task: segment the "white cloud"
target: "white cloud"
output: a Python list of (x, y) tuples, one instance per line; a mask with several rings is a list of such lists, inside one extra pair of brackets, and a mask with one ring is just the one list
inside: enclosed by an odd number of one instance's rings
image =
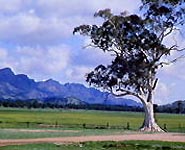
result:
[(33, 32), (38, 28), (40, 21), (38, 17), (28, 14), (22, 13), (20, 14), (15, 15), (17, 16), (12, 16), (4, 18), (1, 18), (0, 23), (0, 31), (1, 35), (0, 36), (1, 40), (16, 40), (14, 39), (21, 37), (19, 36), (27, 35), (32, 32)]
[(10, 0), (6, 1), (8, 0), (0, 0), (0, 11), (1, 13), (10, 14), (15, 13), (21, 10), (24, 5), (30, 1), (28, 0), (24, 1), (26, 0), (14, 0), (8, 1)]
[(169, 99), (171, 91), (171, 87), (169, 87), (173, 85), (168, 85), (162, 82), (160, 82), (157, 87), (156, 92), (155, 90), (154, 103), (161, 104), (166, 102), (170, 100)]
[(38, 0), (37, 6), (43, 16), (44, 15), (50, 16), (51, 15), (67, 16), (71, 16), (78, 15), (83, 16), (91, 14), (94, 14), (97, 10), (106, 8), (110, 8), (114, 10), (114, 12), (120, 12), (125, 10), (129, 10), (131, 12), (135, 11), (135, 10), (140, 3), (140, 1), (139, 0), (135, 0), (133, 5), (130, 4), (130, 0), (123, 0), (125, 1), (117, 0), (109, 0), (107, 3), (107, 0), (100, 0), (102, 1), (96, 0), (86, 0), (84, 3), (84, 0), (72, 0), (68, 1), (58, 0)]
[(159, 76), (163, 76), (169, 78), (171, 78), (171, 80), (175, 79), (176, 80), (180, 80), (185, 81), (185, 72), (184, 67), (185, 63), (185, 59), (181, 59), (175, 63), (169, 65), (163, 66), (165, 67), (161, 69), (159, 75)]
[(66, 22), (65, 24), (65, 20), (57, 18), (48, 18), (46, 19), (40, 18), (36, 15), (31, 13), (21, 13), (14, 16), (10, 16), (5, 18), (0, 18), (0, 39), (1, 41), (11, 43), (15, 45), (31, 45), (29, 46), (38, 45), (45, 45), (58, 44), (61, 42), (62, 38), (68, 36), (69, 34), (72, 35), (72, 30), (71, 32), (70, 27)]
[(40, 73), (50, 73), (48, 74), (55, 73), (61, 71), (66, 67), (69, 62), (70, 54), (69, 49), (67, 46), (63, 45), (58, 45), (60, 46), (48, 47), (44, 48), (38, 47), (22, 47), (18, 48), (18, 53), (20, 56), (20, 64), (24, 64), (25, 62), (25, 69), (27, 69), (30, 71), (28, 72), (34, 71), (35, 68), (38, 68)]
[(73, 82), (77, 83), (77, 82), (81, 83), (85, 83), (85, 75), (89, 72), (90, 72), (92, 68), (87, 67), (83, 66), (76, 66), (72, 67), (68, 68), (70, 69), (66, 69), (65, 74), (66, 80), (69, 82)]
[(16, 47), (15, 51), (13, 53), (9, 52), (11, 50), (9, 49), (5, 49), (1, 48), (0, 51), (0, 67), (2, 68), (6, 67), (10, 67), (17, 73), (23, 73), (28, 75), (32, 78), (36, 79), (37, 80), (41, 80), (51, 78), (59, 78), (60, 74), (64, 74), (67, 67), (69, 67), (70, 63), (70, 58), (71, 56), (70, 51), (71, 51), (69, 47), (65, 45), (57, 45), (59, 46), (45, 47), (46, 48), (38, 47)]
[(15, 45), (23, 45), (21, 46), (27, 45), (31, 46), (38, 45), (51, 45), (60, 44), (63, 39), (66, 39), (72, 36), (72, 32), (74, 27), (84, 23), (93, 23), (94, 20), (93, 15), (97, 10), (107, 8), (112, 8), (116, 12), (124, 11), (125, 9), (129, 9), (132, 13), (138, 7), (140, 0), (135, 1), (134, 5), (130, 5), (130, 0), (126, 0), (122, 1), (118, 0), (112, 0), (108, 2), (105, 0), (100, 1), (96, 0), (92, 1), (93, 0), (86, 0), (84, 4), (84, 0), (73, 0), (69, 1), (57, 0), (40, 0), (36, 1), (32, 0), (11, 0), (13, 1), (0, 0), (0, 13), (1, 11), (0, 20), (0, 41), (7, 43), (11, 43)]
[(1, 48), (0, 49), (0, 59), (3, 60), (1, 59), (6, 59), (8, 55), (7, 51), (5, 49)]
[(87, 66), (93, 68), (91, 67), (96, 67), (98, 65), (102, 64), (106, 65), (110, 64), (110, 63), (112, 59), (111, 55), (109, 54), (111, 53), (105, 53), (101, 50), (99, 49), (95, 49), (89, 48), (91, 49), (82, 49), (80, 52), (80, 53), (73, 54), (73, 63), (77, 64), (75, 65)]
[(0, 68), (9, 67), (13, 68), (12, 67), (14, 66), (11, 64), (16, 64), (16, 60), (15, 62), (14, 60), (9, 54), (11, 53), (5, 48), (0, 48)]

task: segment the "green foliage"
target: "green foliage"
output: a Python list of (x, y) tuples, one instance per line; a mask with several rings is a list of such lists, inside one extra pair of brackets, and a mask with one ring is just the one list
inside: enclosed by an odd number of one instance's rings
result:
[[(33, 144), (23, 145), (11, 146), (1, 147), (1, 150), (61, 150), (61, 147), (54, 144), (49, 144), (43, 143), (45, 144)], [(63, 150), (67, 150), (65, 147)]]
[(9, 146), (3, 147), (0, 149), (5, 150), (34, 150), (62, 150), (98, 150), (102, 149), (113, 150), (141, 150), (145, 149), (150, 150), (185, 150), (185, 145), (184, 143), (166, 142), (148, 141), (127, 141), (125, 142), (90, 142), (73, 144), (67, 145), (58, 143), (54, 144), (32, 144), (17, 146)]
[[(167, 4), (178, 5), (176, 4), (183, 3), (183, 0), (162, 0), (162, 3)], [(156, 3), (161, 1), (158, 0), (142, 0), (142, 1), (144, 4), (149, 3), (154, 3), (155, 2)]]
[(145, 20), (140, 17), (136, 15), (124, 16), (122, 14), (116, 15), (111, 14), (110, 10), (106, 10), (97, 12), (94, 16), (99, 16), (105, 18), (105, 20), (101, 26), (93, 25), (83, 25), (78, 27), (74, 29), (74, 33), (79, 32), (80, 34), (90, 36), (93, 46), (97, 47), (101, 49), (106, 52), (111, 52), (115, 53), (115, 59), (113, 60), (111, 65), (106, 66), (100, 65), (93, 71), (87, 75), (87, 82), (96, 85), (100, 87), (104, 87), (108, 88), (117, 87), (117, 90), (126, 89), (130, 90), (132, 88), (138, 93), (142, 92), (147, 93), (149, 87), (151, 83), (150, 79), (155, 76), (158, 66), (154, 64), (159, 60), (161, 56), (169, 54), (169, 49), (166, 48), (157, 37), (154, 31), (148, 29), (148, 26), (146, 26)]
[[(143, 5), (141, 8), (146, 10), (145, 14), (144, 14), (147, 20), (151, 20), (149, 21), (154, 23), (151, 24), (152, 29), (155, 31), (163, 33), (163, 31), (167, 31), (166, 29), (174, 30), (172, 29), (175, 27), (176, 27), (180, 25), (184, 25), (185, 21), (185, 9), (184, 0), (164, 0), (160, 1), (156, 0), (142, 0), (143, 4)], [(170, 31), (169, 33), (171, 33)]]

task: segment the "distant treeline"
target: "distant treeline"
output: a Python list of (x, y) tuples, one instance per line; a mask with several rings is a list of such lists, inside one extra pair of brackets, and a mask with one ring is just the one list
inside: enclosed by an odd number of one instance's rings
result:
[(164, 113), (172, 113), (181, 114), (185, 114), (185, 101), (177, 101), (174, 103), (165, 105), (161, 105), (157, 106), (159, 105), (154, 105), (155, 112)]
[[(30, 109), (35, 108), (40, 108), (44, 109), (48, 108), (53, 109), (80, 109), (97, 110), (116, 111), (129, 111), (140, 112), (144, 112), (143, 108), (139, 106), (116, 105), (112, 105), (94, 104), (80, 104), (82, 105), (74, 104), (61, 104), (49, 102), (45, 102), (40, 100), (32, 99), (30, 100), (0, 100), (0, 106), (3, 107), (22, 108), (26, 108)], [(165, 105), (159, 106), (155, 104), (154, 106), (155, 112), (166, 113), (178, 113), (185, 114), (185, 108), (180, 102), (177, 106), (177, 107), (173, 105)]]
[(116, 111), (131, 111), (142, 112), (143, 110), (143, 108), (138, 106), (131, 106), (123, 105), (125, 106), (117, 105), (112, 105), (94, 104), (62, 104), (49, 102), (45, 102), (38, 100), (33, 99), (31, 100), (0, 100), (0, 106), (5, 107), (22, 108), (29, 108), (27, 109), (36, 108), (41, 108), (46, 109), (44, 108), (57, 109), (63, 108), (66, 109), (82, 109), (95, 110), (99, 110)]

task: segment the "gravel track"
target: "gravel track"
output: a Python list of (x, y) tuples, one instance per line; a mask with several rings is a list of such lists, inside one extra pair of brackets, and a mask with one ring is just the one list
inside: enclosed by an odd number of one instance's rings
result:
[(120, 141), (139, 140), (149, 140), (160, 141), (179, 142), (185, 142), (185, 134), (177, 133), (157, 133), (149, 134), (141, 133), (138, 133), (134, 134), (116, 135), (111, 135), (93, 136), (86, 136), (72, 137), (68, 137), (50, 138), (45, 138), (27, 139), (16, 139), (0, 140), (0, 146), (17, 145), (31, 144), (38, 143), (50, 143), (65, 144), (76, 143), (80, 142), (95, 141)]

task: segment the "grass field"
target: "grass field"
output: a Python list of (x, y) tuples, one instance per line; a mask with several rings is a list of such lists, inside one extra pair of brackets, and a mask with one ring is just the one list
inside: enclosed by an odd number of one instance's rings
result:
[[(25, 109), (20, 109), (0, 108), (0, 139), (19, 139), (34, 138), (57, 137), (75, 136), (96, 135), (108, 135), (129, 134), (135, 132), (141, 125), (143, 121), (144, 115), (143, 113), (127, 112), (94, 111), (86, 110), (67, 110), (35, 109), (31, 110)], [(130, 141), (128, 142), (90, 142), (66, 145), (55, 143), (49, 144), (31, 144), (15, 146), (10, 146), (0, 147), (0, 150), (55, 150), (97, 150), (101, 149), (114, 150), (141, 150), (145, 149), (150, 150), (185, 150), (185, 143), (150, 142), (134, 141)], [(166, 126), (169, 132), (181, 132), (185, 133), (185, 115), (175, 114), (155, 114), (159, 125), (162, 127)], [(127, 129), (129, 122), (129, 130)], [(38, 130), (39, 132), (34, 132)], [(42, 130), (45, 132), (40, 132)]]
[[(16, 130), (12, 129), (0, 129), (0, 139), (22, 139), (39, 138), (45, 138), (50, 137), (48, 138), (57, 137), (69, 137), (80, 136), (97, 135), (117, 135), (130, 134), (134, 132), (130, 131), (126, 131), (122, 129), (87, 129), (74, 129), (70, 131), (72, 132), (65, 132), (69, 130), (64, 129), (58, 129), (60, 130), (52, 129), (53, 130), (58, 132), (51, 132), (44, 129), (42, 130), (45, 132), (29, 132), (29, 128), (27, 131), (23, 132), (22, 132), (17, 129)], [(36, 131), (39, 129), (33, 129)]]
[(58, 143), (52, 144), (32, 144), (17, 146), (11, 146), (1, 147), (1, 150), (105, 150), (103, 149), (110, 150), (185, 150), (185, 143), (181, 143), (165, 142), (146, 141), (145, 141), (129, 141), (125, 142), (90, 142), (74, 144), (67, 145), (63, 145)]
[(100, 111), (72, 110), (26, 110), (22, 109), (24, 110), (0, 110), (0, 127), (3, 128), (11, 127), (12, 128), (18, 128), (27, 127), (27, 121), (31, 125), (36, 127), (40, 124), (51, 125), (51, 124), (56, 125), (61, 125), (69, 127), (71, 127), (75, 126), (76, 128), (80, 127), (84, 124), (101, 125), (107, 125), (107, 123), (111, 126), (126, 126), (127, 122), (131, 123), (133, 129), (137, 129), (141, 124), (143, 120), (143, 114), (139, 113), (125, 112), (112, 112)]
[[(107, 134), (111, 132), (116, 132), (121, 131), (127, 128), (132, 131), (138, 130), (141, 125), (143, 121), (144, 115), (143, 113), (125, 112), (116, 112), (100, 111), (78, 110), (48, 110), (50, 109), (42, 110), (14, 109), (10, 109), (0, 108), (0, 138), (4, 138), (3, 133), (9, 133), (10, 137), (14, 135), (20, 135), (14, 138), (24, 137), (24, 134), (31, 137), (35, 136), (42, 137), (42, 136), (46, 137), (51, 134), (51, 133), (35, 133), (34, 135), (30, 135), (34, 133), (19, 133), (3, 130), (9, 128), (21, 128), (38, 129), (42, 129), (54, 127), (58, 127), (53, 129), (65, 129), (80, 130), (76, 133), (61, 133), (59, 134), (64, 136), (69, 135), (73, 136), (82, 134), (89, 135), (92, 133), (96, 134), (101, 133)], [(169, 132), (185, 132), (185, 115), (173, 114), (155, 114), (159, 125), (163, 128), (165, 123)], [(57, 133), (52, 133), (52, 135), (56, 135), (60, 133)]]

